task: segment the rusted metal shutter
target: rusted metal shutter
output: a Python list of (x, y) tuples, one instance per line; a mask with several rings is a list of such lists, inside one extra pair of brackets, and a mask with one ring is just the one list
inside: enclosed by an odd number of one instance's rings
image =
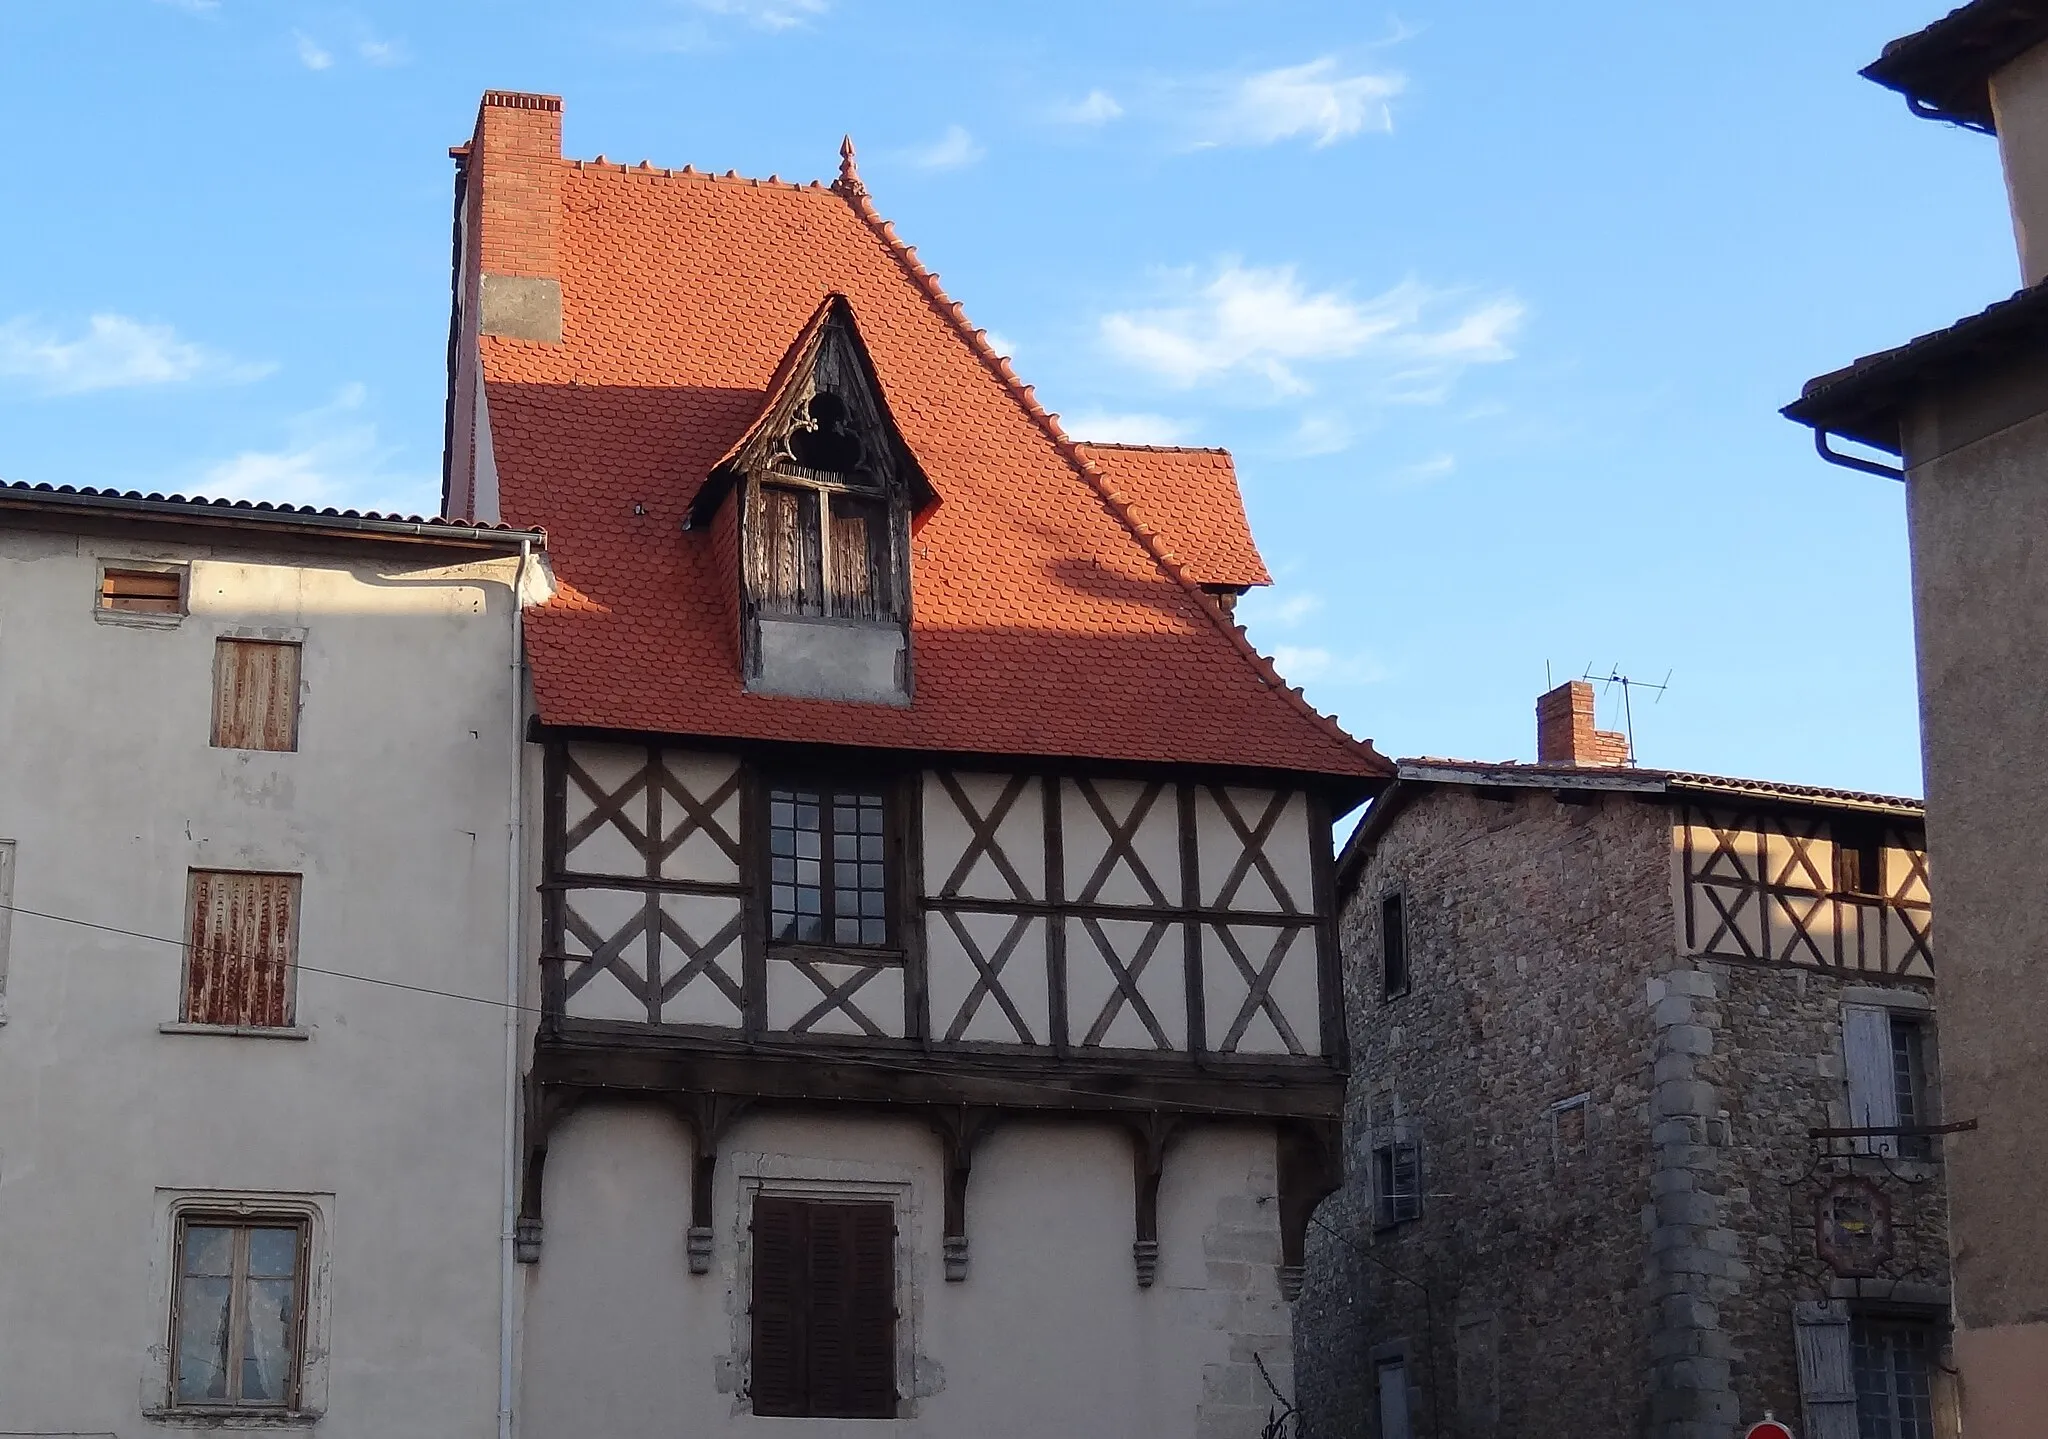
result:
[(292, 1022), (292, 973), (300, 876), (285, 874), (194, 870), (191, 874), (191, 919), (183, 1018), (187, 1023), (257, 1027), (286, 1027)]
[(297, 643), (221, 638), (216, 645), (212, 744), (216, 747), (276, 751), (295, 751), (301, 650)]
[(764, 1415), (864, 1418), (896, 1415), (894, 1207), (885, 1203), (834, 1203), (763, 1197), (756, 1199), (753, 1212), (752, 1391), (754, 1413)]

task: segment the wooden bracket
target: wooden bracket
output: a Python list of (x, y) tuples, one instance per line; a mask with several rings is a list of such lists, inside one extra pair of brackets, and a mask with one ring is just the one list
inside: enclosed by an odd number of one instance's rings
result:
[(1159, 1251), (1158, 1230), (1158, 1195), (1167, 1147), (1188, 1122), (1185, 1117), (1152, 1112), (1129, 1116), (1125, 1121), (1133, 1139), (1135, 1214), (1134, 1264), (1138, 1286), (1148, 1288), (1155, 1282)]
[(966, 1195), (974, 1147), (1001, 1117), (998, 1109), (964, 1106), (932, 1107), (926, 1115), (941, 1144), (943, 1153), (944, 1191), (943, 1257), (945, 1280), (959, 1283), (967, 1278), (969, 1249), (966, 1225)]
[(580, 1089), (542, 1084), (528, 1078), (525, 1097), (524, 1153), (520, 1207), (514, 1230), (515, 1257), (520, 1264), (538, 1263), (542, 1244), (544, 1175), (548, 1149), (554, 1129), (581, 1104), (584, 1094)]
[(751, 1105), (751, 1100), (713, 1093), (692, 1092), (671, 1097), (671, 1107), (691, 1127), (694, 1137), (690, 1224), (687, 1234), (688, 1267), (692, 1274), (704, 1274), (710, 1271), (714, 1247), (713, 1206), (718, 1145), (727, 1130)]
[(1277, 1138), (1277, 1170), (1282, 1259), (1278, 1277), (1282, 1296), (1289, 1303), (1299, 1297), (1305, 1256), (1306, 1231), (1317, 1205), (1340, 1186), (1342, 1170), (1341, 1123), (1333, 1120), (1289, 1120), (1280, 1126)]

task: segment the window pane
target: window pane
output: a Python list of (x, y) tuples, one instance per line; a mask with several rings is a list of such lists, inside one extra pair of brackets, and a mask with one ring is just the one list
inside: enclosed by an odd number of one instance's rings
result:
[(296, 1273), (300, 1231), (294, 1227), (251, 1228), (249, 1243), (249, 1273), (252, 1278), (290, 1278)]
[(175, 1392), (178, 1401), (188, 1403), (225, 1402), (227, 1398), (227, 1353), (231, 1279), (226, 1276), (188, 1276), (181, 1278), (178, 1299)]
[[(293, 1278), (250, 1279), (247, 1288), (241, 1395), (243, 1403), (282, 1404), (289, 1399), (291, 1339), (296, 1287)], [(252, 1236), (252, 1268), (254, 1245)]]
[(187, 1227), (185, 1234), (184, 1263), (183, 1271), (186, 1275), (226, 1277), (233, 1273), (233, 1243), (234, 1231), (231, 1227), (193, 1224)]

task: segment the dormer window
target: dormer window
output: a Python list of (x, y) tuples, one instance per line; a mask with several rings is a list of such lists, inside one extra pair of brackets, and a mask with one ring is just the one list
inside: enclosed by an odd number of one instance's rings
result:
[(909, 537), (912, 514), (933, 497), (928, 483), (893, 425), (848, 305), (837, 296), (829, 299), (779, 367), (761, 413), (693, 506), (693, 525), (712, 516), (727, 493), (738, 492), (742, 646), (746, 686), (759, 694), (903, 705), (911, 698)]

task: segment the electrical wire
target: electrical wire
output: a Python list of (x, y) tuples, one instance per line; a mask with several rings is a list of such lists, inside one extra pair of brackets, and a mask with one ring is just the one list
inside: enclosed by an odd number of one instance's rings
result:
[[(294, 970), (417, 994), (538, 1015), (546, 1013), (542, 1008), (363, 974), (296, 963), (289, 966)], [(189, 950), (189, 941), (9, 904), (0, 904), (2, 911)], [(1086, 1098), (1127, 1103), (1130, 1095), (1113, 1091), (1083, 1089), (1019, 1078), (1008, 1081), (1017, 1088), (1065, 1098)], [(887, 1072), (929, 1077), (934, 1071), (931, 1067), (892, 1062), (873, 1056), (850, 1052), (833, 1056), (832, 1062)], [(1201, 1115), (1277, 1120), (1291, 1117), (1264, 1110), (1204, 1104), (1198, 1108)]]

